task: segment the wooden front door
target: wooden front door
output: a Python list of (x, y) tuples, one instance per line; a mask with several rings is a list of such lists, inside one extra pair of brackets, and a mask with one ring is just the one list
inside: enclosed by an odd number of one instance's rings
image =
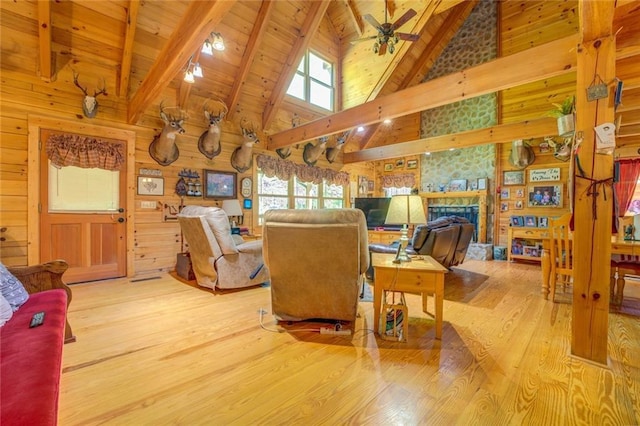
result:
[[(45, 262), (57, 259), (65, 260), (70, 266), (64, 277), (66, 283), (73, 283), (121, 277), (126, 276), (126, 226), (125, 222), (126, 190), (126, 164), (120, 171), (110, 172), (100, 169), (82, 169), (72, 166), (59, 169), (51, 166), (46, 153), (46, 142), (52, 131), (42, 129), (41, 133), (40, 202), (40, 261)], [(123, 152), (126, 152), (126, 141), (108, 141), (123, 144)]]

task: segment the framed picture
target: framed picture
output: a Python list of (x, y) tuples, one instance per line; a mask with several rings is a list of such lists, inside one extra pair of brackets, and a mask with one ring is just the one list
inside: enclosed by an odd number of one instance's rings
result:
[(480, 190), (486, 190), (487, 188), (487, 178), (479, 178), (477, 181), (477, 189)]
[(537, 221), (537, 217), (535, 216), (525, 216), (524, 219), (524, 226), (529, 227), (536, 227), (538, 226)]
[(417, 168), (417, 160), (413, 159), (415, 160), (407, 160), (406, 166), (407, 164), (407, 169), (413, 169)]
[(146, 176), (138, 176), (137, 181), (137, 195), (146, 195), (159, 196), (164, 195), (164, 182), (163, 178), (154, 177)]
[(524, 205), (523, 200), (516, 200), (514, 204), (514, 209), (523, 209), (524, 207)]
[(507, 202), (502, 202), (500, 205), (500, 210), (501, 212), (505, 212), (509, 210), (509, 203)]
[(454, 180), (451, 180), (449, 184), (449, 191), (453, 192), (460, 191), (466, 191), (467, 189), (467, 180), (465, 179), (458, 179)]
[(563, 193), (562, 195), (563, 184), (557, 185), (532, 185), (528, 187), (528, 207), (546, 207), (557, 208), (562, 207), (563, 201)]
[(515, 197), (518, 198), (524, 198), (524, 189), (522, 188), (518, 188), (517, 190), (516, 188)]
[(374, 181), (372, 180), (368, 180), (367, 185), (368, 192), (374, 192)]
[(510, 223), (512, 227), (520, 227), (524, 226), (524, 221), (523, 216), (511, 216), (510, 219)]
[(397, 159), (395, 163), (395, 168), (403, 168), (405, 163), (404, 160), (405, 159)]
[(366, 176), (358, 176), (358, 195), (361, 196), (366, 196), (366, 195), (368, 188), (368, 180)]
[(393, 163), (385, 163), (384, 166), (384, 172), (393, 171), (394, 166)]
[(508, 189), (502, 189), (501, 191), (500, 198), (503, 199), (510, 199), (510, 190)]
[(536, 257), (540, 257), (539, 250), (537, 246), (523, 246), (523, 255), (527, 256)]
[(547, 228), (548, 226), (548, 217), (544, 216), (540, 216), (539, 218), (538, 216), (538, 227), (541, 228)]
[(204, 198), (217, 199), (233, 199), (237, 198), (237, 172), (232, 172), (208, 170), (204, 169)]
[(519, 171), (503, 171), (503, 185), (524, 185), (524, 181), (525, 175), (523, 170)]

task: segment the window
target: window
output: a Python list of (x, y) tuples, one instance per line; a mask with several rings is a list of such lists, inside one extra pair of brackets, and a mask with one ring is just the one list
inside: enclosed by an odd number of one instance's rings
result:
[(334, 95), (334, 85), (333, 64), (323, 59), (312, 52), (308, 51), (302, 59), (298, 67), (291, 83), (287, 91), (287, 94), (324, 109), (333, 111)]
[(297, 209), (344, 208), (344, 187), (339, 185), (331, 185), (324, 182), (320, 184), (316, 184), (308, 182), (302, 182), (295, 176), (288, 180), (282, 180), (276, 177), (271, 178), (264, 175), (260, 169), (257, 173), (258, 219), (258, 224), (262, 225), (265, 212), (270, 209), (283, 209), (292, 208)]

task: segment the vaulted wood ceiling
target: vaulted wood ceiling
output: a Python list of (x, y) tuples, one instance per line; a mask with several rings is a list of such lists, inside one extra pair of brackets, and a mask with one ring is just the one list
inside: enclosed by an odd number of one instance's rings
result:
[[(366, 133), (351, 137), (346, 153), (380, 146), (379, 123), (383, 117), (371, 109), (378, 104), (388, 106), (393, 93), (417, 86), (477, 2), (456, 0), (387, 1), (392, 21), (411, 8), (418, 13), (402, 27), (402, 31), (421, 35), (417, 42), (401, 42), (394, 54), (374, 55), (370, 42), (353, 44), (352, 40), (376, 34), (374, 28), (362, 19), (365, 14), (371, 14), (382, 21), (384, 16), (384, 0), (306, 0), (222, 1), (109, 0), (95, 1), (34, 2), (25, 7), (24, 2), (2, 2), (3, 52), (4, 69), (27, 69), (47, 81), (69, 76), (69, 69), (79, 72), (82, 80), (92, 82), (105, 78), (110, 95), (104, 102), (113, 106), (130, 125), (157, 119), (157, 104), (166, 99), (173, 100), (194, 115), (200, 115), (203, 103), (212, 98), (224, 100), (230, 109), (228, 120), (247, 119), (257, 124), (269, 138), (267, 147), (271, 149), (343, 130), (356, 124), (353, 118), (370, 108)], [(290, 130), (294, 116), (304, 123), (329, 116), (325, 111), (306, 107), (284, 94), (303, 53), (310, 47), (334, 61), (342, 78), (337, 100), (338, 109), (355, 111), (338, 113), (303, 129)], [(639, 59), (637, 36), (640, 32), (638, 1), (619, 1), (616, 18), (624, 29), (618, 50), (619, 61), (634, 61)], [(397, 120), (394, 134), (384, 133), (385, 143), (417, 140), (416, 124), (421, 106), (403, 102), (393, 113)], [(640, 101), (636, 102), (640, 81), (634, 75), (625, 77), (627, 130), (631, 134), (640, 133)], [(223, 35), (227, 48), (211, 57), (199, 54), (202, 43), (213, 30)], [(182, 76), (190, 57), (202, 65), (205, 75), (193, 84), (183, 83)], [(349, 124), (336, 125), (342, 119)]]

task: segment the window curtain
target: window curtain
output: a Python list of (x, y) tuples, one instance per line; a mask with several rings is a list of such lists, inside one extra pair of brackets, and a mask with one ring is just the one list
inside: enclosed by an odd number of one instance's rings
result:
[(623, 217), (629, 208), (640, 173), (640, 159), (625, 159), (623, 160), (618, 160), (616, 165), (618, 173), (618, 178), (614, 185), (614, 219), (613, 223), (616, 233), (617, 231), (617, 217)]
[(287, 160), (283, 160), (269, 155), (259, 154), (256, 158), (257, 165), (267, 177), (276, 177), (282, 180), (288, 180), (294, 176), (304, 182), (310, 182), (316, 184), (320, 184), (323, 180), (332, 185), (347, 186), (349, 183), (349, 174), (345, 172), (339, 172), (329, 169), (325, 169), (301, 164), (297, 164)]
[(75, 134), (54, 134), (49, 137), (46, 144), (46, 152), (53, 165), (59, 168), (67, 166), (74, 166), (82, 168), (98, 168), (111, 171), (115, 171), (120, 170), (125, 161), (125, 157), (123, 153), (123, 144)]
[(415, 174), (392, 174), (388, 175), (382, 175), (382, 188), (399, 187), (406, 187), (413, 188), (415, 185)]

